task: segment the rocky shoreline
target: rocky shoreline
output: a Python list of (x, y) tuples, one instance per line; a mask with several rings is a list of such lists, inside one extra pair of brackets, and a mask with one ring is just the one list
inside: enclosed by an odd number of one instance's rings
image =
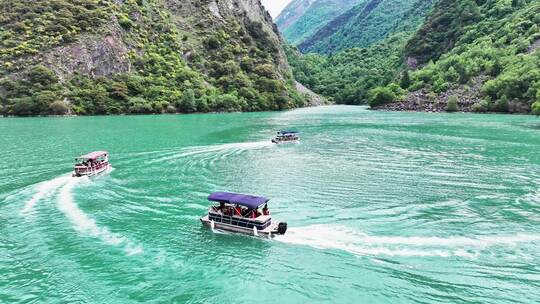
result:
[(485, 98), (482, 92), (483, 85), (489, 78), (481, 76), (475, 78), (470, 86), (461, 85), (437, 95), (424, 89), (410, 93), (404, 100), (373, 107), (374, 110), (391, 111), (404, 111), (427, 112), (446, 112), (449, 99), (453, 97), (457, 99), (457, 110), (451, 112), (497, 113), (524, 114), (530, 113), (530, 108), (520, 103), (508, 102), (507, 111), (494, 111), (488, 107), (478, 106), (486, 103)]

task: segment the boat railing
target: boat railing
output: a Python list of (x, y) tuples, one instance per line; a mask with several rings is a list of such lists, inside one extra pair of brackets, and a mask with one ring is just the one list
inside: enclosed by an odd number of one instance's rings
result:
[(271, 217), (266, 215), (262, 215), (255, 218), (249, 218), (234, 216), (225, 215), (220, 212), (215, 212), (209, 211), (209, 219), (216, 222), (228, 224), (236, 226), (248, 228), (252, 229), (255, 226), (258, 230), (262, 230), (266, 228), (271, 225)]

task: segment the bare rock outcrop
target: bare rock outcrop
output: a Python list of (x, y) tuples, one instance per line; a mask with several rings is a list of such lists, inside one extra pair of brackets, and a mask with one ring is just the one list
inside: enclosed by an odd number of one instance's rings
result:
[(107, 34), (103, 36), (90, 35), (81, 37), (80, 41), (64, 46), (58, 47), (44, 54), (42, 64), (48, 67), (56, 73), (62, 81), (67, 79), (76, 73), (94, 76), (107, 76), (120, 73), (129, 72), (131, 68), (131, 64), (128, 55), (129, 49), (123, 41), (119, 30), (116, 26), (111, 26)]
[(296, 81), (295, 80), (295, 85), (297, 90), (299, 93), (307, 95), (310, 103), (309, 106), (319, 106), (329, 104), (331, 103), (325, 98), (318, 94), (317, 94), (306, 87), (300, 83)]
[(403, 101), (383, 105), (373, 108), (378, 110), (399, 111), (410, 111), (433, 112), (441, 112), (445, 111), (450, 97), (455, 96), (458, 100), (458, 110), (464, 112), (468, 112), (472, 111), (472, 106), (476, 103), (482, 101), (484, 97), (481, 90), (483, 85), (488, 79), (486, 76), (480, 76), (475, 78), (470, 86), (459, 86), (437, 95), (424, 89), (410, 93)]
[(533, 44), (529, 46), (527, 53), (530, 54), (534, 52), (539, 49), (540, 49), (540, 39), (536, 40)]

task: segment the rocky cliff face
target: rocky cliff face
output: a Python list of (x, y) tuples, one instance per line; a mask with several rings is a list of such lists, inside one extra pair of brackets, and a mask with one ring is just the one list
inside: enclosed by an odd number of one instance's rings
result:
[[(52, 111), (51, 103), (67, 99), (65, 106), (80, 114), (102, 114), (124, 112), (138, 113), (240, 110), (265, 110), (289, 108), (303, 105), (303, 98), (297, 93), (281, 43), (281, 38), (269, 15), (258, 0), (79, 0), (71, 2), (60, 0), (43, 0), (38, 3), (26, 0), (12, 4), (9, 0), (0, 0), (0, 35), (3, 39), (0, 43), (0, 88), (0, 108), (5, 114), (22, 115), (47, 114)], [(47, 74), (50, 81), (37, 87), (32, 76), (36, 71)], [(102, 97), (101, 105), (91, 101), (93, 95)], [(44, 90), (48, 95), (47, 103), (39, 99)], [(99, 88), (93, 91), (89, 87)]]
[[(213, 0), (209, 1), (191, 0), (166, 0), (166, 6), (171, 11), (173, 20), (178, 27), (189, 34), (194, 37), (206, 37), (217, 31), (222, 30), (226, 32), (230, 30), (229, 26), (238, 26), (244, 30), (252, 39), (265, 38), (265, 43), (272, 48), (273, 56), (281, 74), (288, 73), (288, 66), (285, 54), (281, 46), (282, 41), (278, 31), (273, 22), (271, 17), (261, 4), (259, 0)], [(261, 26), (261, 37), (254, 37), (254, 31), (250, 32), (247, 28), (255, 24)], [(191, 47), (198, 48), (203, 47), (195, 39), (190, 41), (196, 43)]]

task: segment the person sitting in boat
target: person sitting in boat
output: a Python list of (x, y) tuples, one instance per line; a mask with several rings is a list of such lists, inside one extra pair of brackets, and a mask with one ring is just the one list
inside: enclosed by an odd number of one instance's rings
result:
[(234, 210), (234, 215), (237, 216), (242, 216), (242, 210), (240, 206), (238, 205), (237, 204)]
[(225, 214), (225, 204), (222, 202), (221, 201), (219, 206), (212, 206), (212, 209), (217, 212), (221, 212), (221, 213)]
[(265, 215), (270, 215), (270, 214), (267, 204), (265, 204), (262, 210), (263, 214), (263, 215), (267, 216)]
[(254, 209), (252, 209), (250, 215), (251, 218), (256, 218), (261, 215), (259, 211), (258, 212), (258, 208)]

